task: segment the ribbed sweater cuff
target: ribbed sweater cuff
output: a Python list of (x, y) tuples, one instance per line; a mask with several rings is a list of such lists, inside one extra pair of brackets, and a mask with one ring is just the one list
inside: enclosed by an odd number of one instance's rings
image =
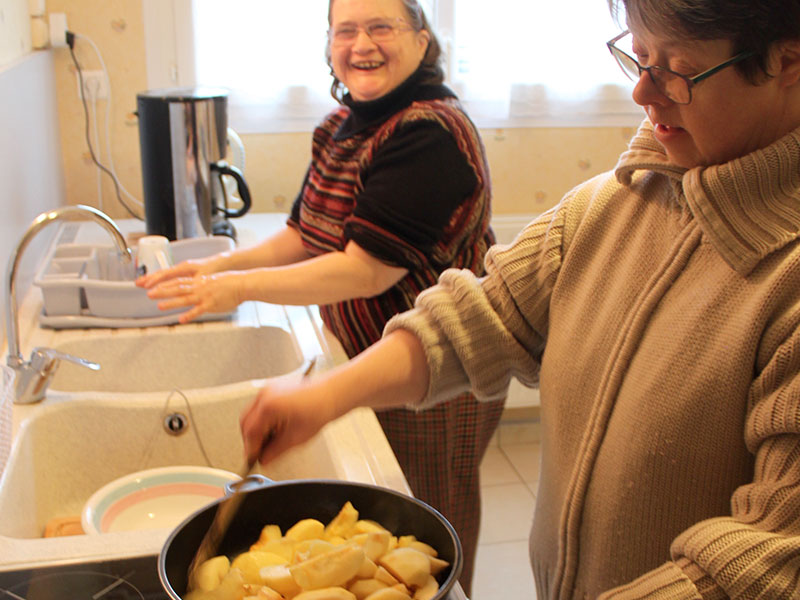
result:
[(598, 597), (598, 600), (704, 600), (694, 583), (678, 565), (672, 562), (668, 562), (656, 569), (647, 573), (630, 583), (608, 591)]
[(412, 409), (422, 409), (456, 396), (469, 390), (470, 384), (466, 374), (462, 368), (455, 352), (445, 337), (437, 335), (437, 328), (429, 323), (424, 313), (418, 309), (413, 309), (395, 316), (385, 326), (384, 335), (398, 329), (406, 329), (418, 337), (421, 341), (426, 353), (426, 358), (429, 369), (429, 387), (425, 397), (419, 404), (407, 406)]

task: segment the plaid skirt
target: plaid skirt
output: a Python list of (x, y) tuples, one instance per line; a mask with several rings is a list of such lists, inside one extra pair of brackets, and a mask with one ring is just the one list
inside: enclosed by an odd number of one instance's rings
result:
[(499, 423), (505, 401), (478, 402), (471, 394), (465, 394), (420, 412), (403, 409), (395, 409), (376, 413), (378, 418), (415, 497), (429, 504), (443, 514), (457, 531), (463, 548), (464, 564), (460, 582), (466, 594), (470, 594), (480, 526), (481, 509), (479, 467), (491, 438)]

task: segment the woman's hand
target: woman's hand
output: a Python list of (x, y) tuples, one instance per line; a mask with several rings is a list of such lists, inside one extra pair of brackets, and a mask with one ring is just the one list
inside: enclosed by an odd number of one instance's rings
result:
[(240, 424), (247, 459), (265, 464), (290, 448), (308, 440), (328, 422), (340, 417), (356, 407), (368, 406), (378, 410), (419, 403), (428, 387), (429, 373), (425, 354), (421, 344), (413, 333), (397, 329), (345, 363), (321, 374), (298, 382), (287, 377), (272, 379), (261, 389), (253, 403), (241, 413)]
[(290, 382), (277, 378), (270, 381), (261, 389), (256, 398), (240, 415), (240, 426), (244, 444), (245, 454), (249, 462), (258, 462), (266, 464), (290, 448), (306, 441), (314, 435), (329, 421), (337, 416), (334, 412), (335, 403), (331, 402), (330, 395), (325, 393), (324, 387), (320, 382), (313, 380)]
[(179, 316), (179, 323), (187, 323), (206, 313), (223, 313), (232, 311), (244, 301), (243, 282), (247, 275), (241, 272), (226, 272), (210, 275), (198, 275), (191, 277), (170, 278), (150, 289), (147, 294), (149, 298), (159, 300), (158, 309), (165, 310), (187, 307), (192, 307)]
[(189, 278), (201, 275), (208, 275), (217, 271), (212, 262), (213, 257), (204, 259), (195, 259), (182, 262), (177, 265), (140, 276), (135, 280), (135, 284), (146, 289), (150, 289), (166, 281), (178, 278)]

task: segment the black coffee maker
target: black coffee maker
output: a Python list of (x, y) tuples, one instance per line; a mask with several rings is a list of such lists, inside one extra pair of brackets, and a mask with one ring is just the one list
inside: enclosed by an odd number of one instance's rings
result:
[[(219, 88), (195, 87), (151, 90), (137, 94), (137, 108), (144, 195), (146, 230), (148, 235), (163, 235), (171, 240), (212, 235), (225, 235), (236, 239), (235, 229), (227, 219), (243, 216), (251, 207), (250, 192), (240, 170), (224, 162), (228, 133), (227, 120), (227, 91)], [(227, 189), (221, 178), (225, 175), (234, 177), (242, 206), (233, 210), (228, 207)]]

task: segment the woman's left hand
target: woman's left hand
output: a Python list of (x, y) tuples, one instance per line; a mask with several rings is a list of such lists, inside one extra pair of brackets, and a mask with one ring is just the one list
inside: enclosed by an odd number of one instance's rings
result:
[(235, 272), (224, 272), (211, 275), (199, 275), (194, 277), (170, 279), (149, 290), (147, 294), (149, 298), (159, 300), (158, 309), (165, 310), (187, 307), (192, 307), (179, 316), (179, 323), (185, 323), (190, 322), (205, 313), (223, 313), (232, 311), (243, 301), (242, 286), (243, 273)]

